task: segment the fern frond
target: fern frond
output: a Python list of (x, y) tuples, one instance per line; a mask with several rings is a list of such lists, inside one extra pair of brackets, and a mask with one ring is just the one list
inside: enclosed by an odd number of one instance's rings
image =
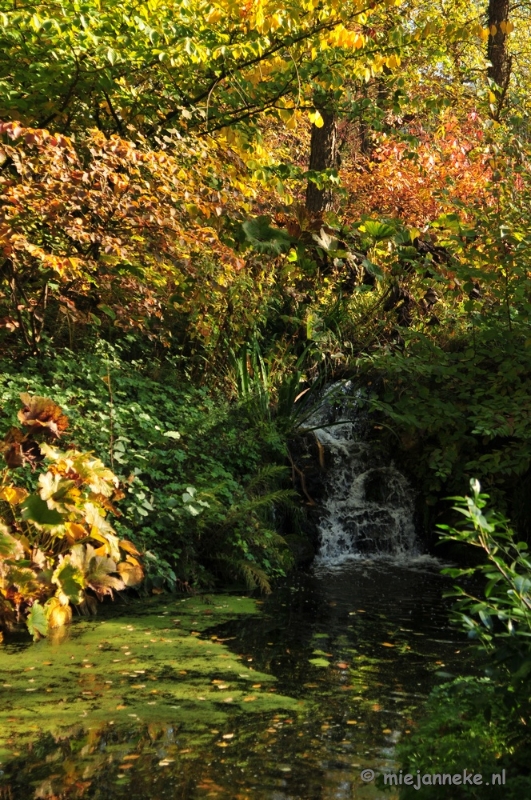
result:
[(271, 594), (271, 587), (267, 575), (262, 569), (252, 562), (242, 560), (235, 563), (235, 565), (239, 572), (243, 577), (248, 588), (251, 589), (259, 588), (264, 594)]
[(268, 464), (261, 468), (259, 472), (250, 480), (246, 487), (246, 490), (249, 494), (261, 491), (268, 488), (280, 479), (285, 478), (289, 473), (288, 467), (280, 465)]

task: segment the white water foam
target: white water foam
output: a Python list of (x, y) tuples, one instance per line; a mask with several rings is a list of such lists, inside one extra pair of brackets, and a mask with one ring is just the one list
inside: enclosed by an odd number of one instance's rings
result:
[(324, 451), (328, 462), (325, 495), (319, 527), (320, 535), (320, 548), (316, 564), (339, 564), (349, 560), (383, 558), (407, 563), (420, 556), (414, 525), (414, 495), (407, 480), (392, 463), (386, 463), (374, 453), (374, 449), (367, 439), (367, 423), (359, 412), (356, 392), (350, 382), (343, 382), (327, 388), (319, 407), (307, 421), (305, 427), (310, 428)]

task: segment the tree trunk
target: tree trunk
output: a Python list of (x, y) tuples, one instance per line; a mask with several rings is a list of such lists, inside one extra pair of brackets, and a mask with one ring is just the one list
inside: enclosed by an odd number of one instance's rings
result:
[[(338, 163), (336, 118), (334, 111), (318, 108), (324, 123), (320, 128), (312, 124), (309, 169), (313, 171), (322, 171), (337, 168)], [(318, 213), (331, 209), (333, 194), (330, 188), (319, 189), (316, 184), (309, 180), (307, 185), (306, 196), (306, 207), (309, 212)]]
[(508, 87), (511, 71), (511, 57), (509, 53), (507, 44), (508, 34), (501, 29), (501, 23), (508, 24), (510, 5), (509, 0), (489, 0), (488, 13), (488, 19), (489, 31), (495, 26), (496, 33), (489, 33), (487, 52), (487, 56), (491, 64), (488, 69), (488, 77), (494, 81), (499, 88), (497, 93), (498, 97), (498, 115)]

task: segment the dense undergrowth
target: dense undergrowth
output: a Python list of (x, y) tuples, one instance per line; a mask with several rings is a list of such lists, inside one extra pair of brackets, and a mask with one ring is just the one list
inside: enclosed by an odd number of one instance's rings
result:
[[(531, 785), (529, 754), (531, 739), (528, 723), (530, 711), (529, 678), (531, 671), (531, 654), (529, 644), (531, 633), (531, 563), (528, 544), (519, 539), (504, 516), (488, 507), (489, 495), (481, 493), (479, 481), (471, 481), (471, 496), (453, 498), (457, 503), (455, 510), (465, 518), (457, 527), (441, 526), (444, 537), (480, 550), (485, 558), (479, 566), (467, 569), (447, 568), (444, 572), (461, 581), (452, 594), (457, 596), (453, 618), (468, 634), (483, 662), (485, 674), (455, 678), (436, 688), (430, 695), (423, 716), (411, 735), (398, 745), (405, 772), (481, 775), (480, 785), (469, 778), (452, 787), (452, 798), (497, 798), (502, 790), (505, 796), (516, 799), (528, 795)], [(400, 796), (406, 799), (415, 796), (437, 799), (449, 797), (447, 785), (436, 785), (429, 776), (420, 788), (404, 789)]]
[[(232, 407), (221, 397), (184, 381), (174, 363), (124, 359), (119, 348), (100, 343), (93, 353), (76, 354), (65, 350), (51, 359), (30, 359), (13, 372), (5, 363), (1, 383), (3, 432), (20, 405), (19, 394), (29, 388), (36, 395), (50, 394), (68, 414), (70, 425), (66, 437), (81, 449), (89, 450), (109, 464), (121, 481), (124, 495), (119, 504), (120, 515), (114, 523), (119, 534), (133, 540), (145, 555), (148, 585), (211, 587), (221, 579), (226, 583), (245, 579), (246, 584), (268, 590), (270, 578), (284, 573), (292, 559), (286, 544), (274, 529), (270, 517), (272, 506), (289, 506), (291, 500), (283, 467), (286, 445), (273, 426), (250, 418), (243, 407)], [(28, 488), (35, 484), (37, 473), (26, 468), (15, 470)]]

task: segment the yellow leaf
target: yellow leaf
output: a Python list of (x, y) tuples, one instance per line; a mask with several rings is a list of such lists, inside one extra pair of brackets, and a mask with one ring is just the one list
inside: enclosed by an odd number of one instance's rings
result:
[(396, 55), (394, 54), (392, 55), (386, 59), (386, 63), (387, 67), (393, 69), (393, 68), (397, 68), (400, 64), (400, 58)]
[(20, 503), (28, 496), (28, 492), (22, 488), (11, 486), (4, 486), (0, 491), (0, 499), (4, 500), (11, 505), (16, 505)]
[(218, 8), (214, 8), (205, 18), (205, 21), (209, 24), (214, 24), (220, 20), (223, 16), (222, 10)]
[(324, 123), (322, 116), (318, 110), (309, 113), (310, 122), (318, 128), (323, 127)]
[(65, 529), (66, 537), (69, 543), (74, 543), (76, 540), (87, 537), (87, 532), (85, 528), (81, 525), (77, 523), (67, 522), (65, 524)]
[(119, 545), (120, 549), (124, 550), (132, 555), (140, 555), (139, 551), (136, 548), (133, 543), (127, 540), (123, 539), (124, 540), (120, 540)]
[(143, 569), (137, 564), (133, 564), (127, 561), (118, 563), (118, 571), (122, 580), (126, 586), (134, 586), (139, 584), (143, 578)]
[(295, 113), (293, 113), (289, 119), (290, 120), (287, 120), (285, 124), (288, 129), (293, 130), (297, 128), (297, 118)]

